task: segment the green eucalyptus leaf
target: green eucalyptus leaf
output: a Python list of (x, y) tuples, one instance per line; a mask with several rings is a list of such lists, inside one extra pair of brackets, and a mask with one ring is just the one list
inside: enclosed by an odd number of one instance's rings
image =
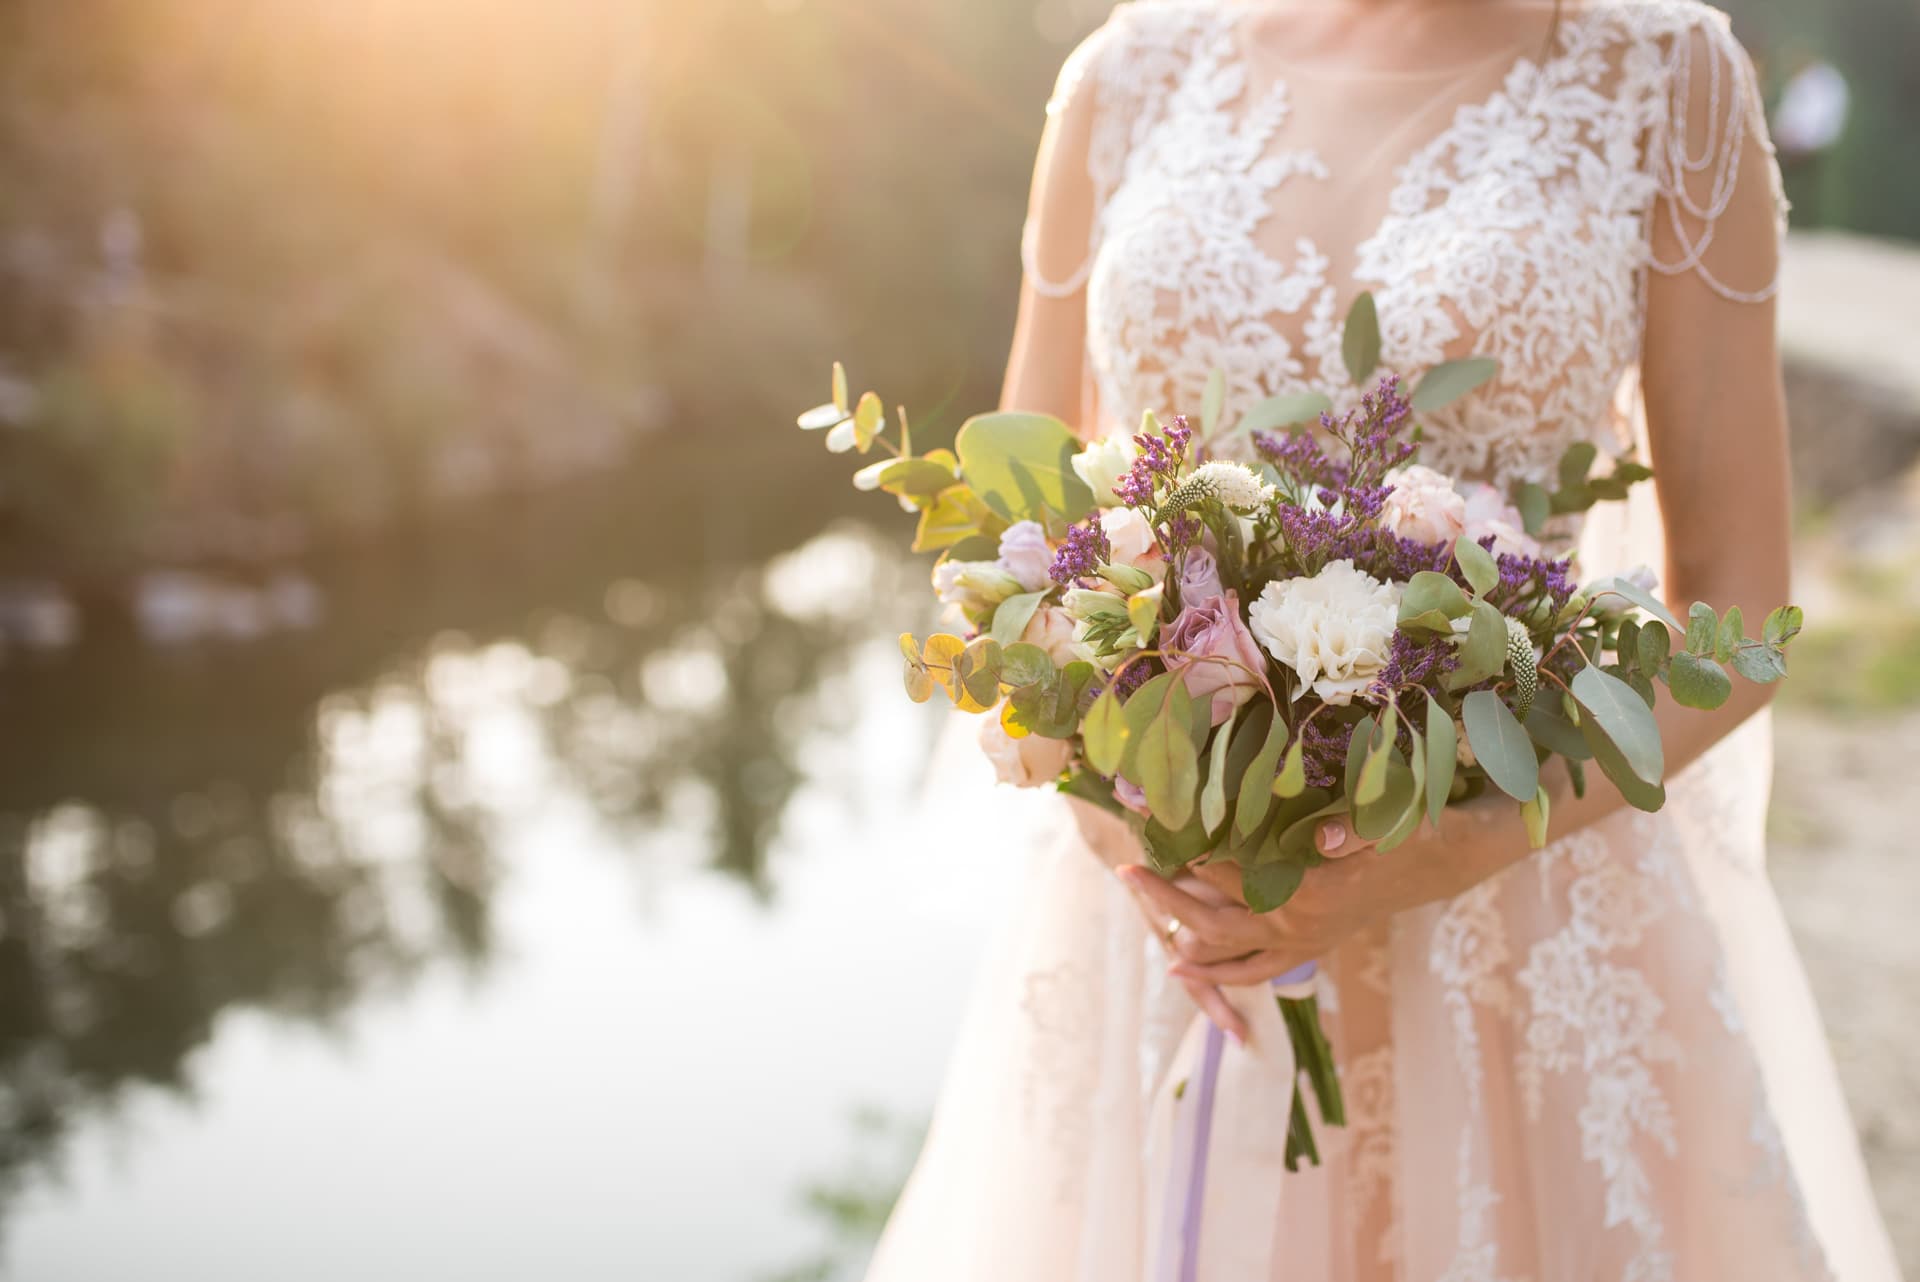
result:
[(1732, 693), (1732, 682), (1725, 669), (1714, 659), (1683, 652), (1672, 657), (1668, 675), (1668, 685), (1676, 702), (1687, 707), (1704, 710), (1713, 710), (1723, 705)]
[(1234, 829), (1242, 838), (1251, 833), (1265, 817), (1272, 802), (1271, 785), (1282, 753), (1286, 748), (1289, 730), (1284, 718), (1274, 715), (1271, 720), (1260, 748), (1243, 772), (1234, 819)]
[(1516, 800), (1526, 801), (1532, 798), (1538, 785), (1538, 762), (1530, 738), (1499, 696), (1490, 690), (1469, 692), (1462, 704), (1462, 721), (1475, 758), (1495, 785)]
[(1614, 646), (1620, 665), (1630, 672), (1637, 668), (1639, 659), (1638, 642), (1638, 634), (1642, 628), (1636, 620), (1629, 618), (1620, 623)]
[[(1405, 804), (1394, 826), (1376, 843), (1376, 848), (1383, 853), (1392, 851), (1413, 835), (1418, 829), (1426, 802), (1427, 783), (1427, 757), (1424, 736), (1410, 725), (1411, 755), (1407, 758), (1412, 777), (1412, 784), (1405, 797)], [(1388, 792), (1392, 795), (1393, 785), (1390, 780)]]
[(1675, 631), (1684, 631), (1683, 626), (1664, 602), (1636, 584), (1622, 578), (1600, 580), (1591, 586), (1588, 595), (1596, 597), (1610, 593), (1620, 596), (1649, 613)]
[(1522, 516), (1525, 532), (1536, 537), (1541, 533), (1552, 514), (1552, 502), (1550, 494), (1539, 484), (1529, 481), (1519, 485), (1514, 495), (1515, 506)]
[(1390, 759), (1398, 755), (1395, 746), (1398, 718), (1397, 705), (1388, 704), (1370, 733), (1367, 749), (1352, 797), (1356, 806), (1371, 804), (1382, 795)]
[(990, 707), (999, 700), (1002, 657), (1002, 648), (991, 636), (982, 636), (969, 643), (955, 659), (955, 677), (973, 700), (984, 707)]
[(1046, 415), (1004, 411), (970, 418), (959, 430), (954, 447), (968, 483), (988, 508), (1005, 520), (1042, 519), (1050, 512), (1069, 522), (1077, 520), (1095, 505), (1093, 493), (1072, 469), (1071, 460), (1081, 449), (1081, 443), (1061, 421)]
[(1083, 748), (1089, 765), (1100, 774), (1111, 776), (1118, 772), (1126, 755), (1130, 733), (1123, 709), (1111, 683), (1092, 703), (1082, 723)]
[[(1581, 721), (1581, 731), (1593, 753), (1593, 758), (1630, 804), (1638, 809), (1650, 812), (1660, 810), (1665, 800), (1664, 788), (1658, 784), (1649, 784), (1637, 775), (1620, 750), (1592, 717)], [(1582, 774), (1576, 778), (1576, 795), (1583, 795), (1585, 780)], [(1568, 761), (1570, 769), (1579, 763)]]
[(1173, 830), (1185, 827), (1193, 816), (1200, 780), (1197, 748), (1191, 736), (1191, 700), (1183, 683), (1176, 681), (1167, 686), (1167, 695), (1158, 714), (1149, 722), (1138, 743), (1137, 762), (1149, 810), (1166, 827)]
[(1561, 490), (1568, 491), (1583, 489), (1597, 456), (1597, 448), (1592, 442), (1577, 441), (1566, 449), (1558, 464), (1558, 477)]
[(1547, 845), (1550, 810), (1550, 795), (1543, 784), (1536, 788), (1535, 796), (1522, 805), (1521, 813), (1531, 849), (1539, 849)]
[(1143, 783), (1134, 763), (1140, 742), (1150, 722), (1159, 715), (1166, 700), (1168, 687), (1178, 680), (1175, 674), (1163, 673), (1150, 679), (1127, 697), (1122, 706), (1126, 730), (1126, 753), (1119, 768), (1119, 772), (1138, 785)]
[(1353, 809), (1354, 831), (1363, 841), (1378, 843), (1397, 827), (1411, 805), (1416, 805), (1414, 772), (1397, 748), (1389, 744), (1387, 751), (1381, 755), (1381, 788), (1371, 800), (1355, 802)]
[(1343, 331), (1342, 351), (1344, 363), (1355, 385), (1362, 386), (1378, 365), (1381, 352), (1381, 339), (1375, 300), (1370, 292), (1362, 292), (1354, 301), (1347, 316)]
[(912, 633), (902, 633), (898, 641), (904, 659), (903, 678), (906, 692), (914, 703), (923, 703), (929, 700), (935, 688), (935, 682), (921, 656), (921, 645)]
[(1496, 561), (1492, 554), (1468, 536), (1462, 535), (1455, 541), (1454, 556), (1463, 576), (1476, 593), (1483, 595), (1499, 584), (1499, 573)]
[(1781, 606), (1770, 612), (1763, 624), (1762, 638), (1770, 646), (1783, 646), (1802, 630), (1804, 619), (1802, 610), (1796, 606)]
[[(1595, 668), (1587, 666), (1574, 676), (1570, 689), (1582, 710), (1581, 728), (1584, 734), (1595, 723), (1634, 775), (1648, 785), (1658, 785), (1663, 777), (1664, 757), (1658, 726), (1644, 700), (1630, 685)], [(1594, 737), (1587, 735), (1590, 747)]]
[(1147, 589), (1131, 594), (1126, 601), (1126, 613), (1142, 647), (1151, 645), (1160, 617), (1164, 587), (1164, 583), (1157, 583)]
[(1019, 594), (1005, 598), (995, 610), (990, 635), (1003, 646), (1011, 646), (1018, 643), (1038, 608), (1049, 592), (1042, 591)]
[(1201, 791), (1199, 810), (1201, 824), (1209, 831), (1218, 830), (1225, 821), (1227, 804), (1226, 791), (1226, 760), (1231, 743), (1234, 722), (1230, 719), (1215, 732), (1209, 752), (1205, 781)]
[(1225, 371), (1219, 367), (1214, 367), (1210, 373), (1204, 391), (1201, 404), (1201, 440), (1207, 441), (1213, 438), (1218, 429), (1225, 395)]
[(1236, 727), (1224, 765), (1226, 774), (1225, 793), (1230, 801), (1239, 797), (1247, 768), (1264, 745), (1273, 719), (1273, 706), (1262, 698), (1249, 703)]
[(1303, 392), (1273, 397), (1255, 404), (1242, 417), (1236, 430), (1247, 434), (1313, 422), (1323, 413), (1331, 410), (1332, 402), (1325, 394), (1317, 392)]
[(1176, 872), (1212, 849), (1211, 835), (1196, 817), (1177, 830), (1168, 828), (1155, 817), (1148, 817), (1142, 829), (1142, 843), (1155, 870), (1165, 874)]
[(1451, 715), (1429, 694), (1427, 700), (1426, 736), (1427, 776), (1427, 801), (1429, 818), (1436, 827), (1449, 796), (1457, 764), (1457, 731)]
[(1449, 689), (1459, 690), (1496, 676), (1504, 669), (1509, 636), (1503, 616), (1497, 608), (1484, 601), (1475, 601), (1470, 628), (1458, 650), (1459, 664), (1448, 679)]
[(1401, 628), (1417, 627), (1439, 632), (1450, 632), (1451, 620), (1469, 615), (1473, 604), (1450, 577), (1433, 571), (1420, 571), (1409, 580), (1402, 594), (1397, 622)]
[(1306, 870), (1303, 864), (1284, 861), (1274, 861), (1260, 864), (1242, 866), (1242, 895), (1249, 910), (1256, 913), (1271, 912), (1285, 905), (1299, 888)]
[(1640, 672), (1650, 677), (1657, 676), (1668, 659), (1671, 648), (1671, 634), (1664, 624), (1651, 624), (1640, 629), (1636, 637), (1637, 653), (1637, 666)]
[(1296, 739), (1287, 752), (1281, 769), (1274, 779), (1271, 789), (1274, 796), (1283, 799), (1291, 799), (1301, 794), (1306, 789), (1306, 779), (1304, 765), (1304, 739)]
[(1498, 362), (1489, 357), (1474, 356), (1444, 362), (1430, 369), (1422, 378), (1409, 399), (1415, 411), (1428, 412), (1439, 409), (1470, 393), (1494, 377), (1498, 371)]
[(853, 419), (857, 449), (863, 453), (867, 452), (885, 424), (885, 412), (883, 403), (877, 394), (867, 390), (861, 396), (854, 410)]
[(1782, 679), (1787, 675), (1783, 653), (1759, 641), (1750, 640), (1743, 643), (1732, 655), (1731, 665), (1743, 678), (1758, 684), (1768, 684)]
[(1718, 616), (1710, 605), (1695, 601), (1690, 609), (1689, 618), (1685, 633), (1685, 651), (1697, 657), (1710, 656), (1714, 651), (1718, 630)]
[(1007, 686), (1016, 688), (1038, 684), (1050, 686), (1057, 677), (1057, 670), (1052, 659), (1045, 651), (1030, 643), (1017, 643), (1003, 648), (1001, 662), (1001, 679)]
[(1344, 769), (1344, 785), (1346, 795), (1350, 798), (1357, 795), (1361, 774), (1377, 724), (1373, 716), (1365, 716), (1355, 725), (1350, 735), (1348, 751)]
[(1522, 723), (1534, 743), (1560, 756), (1581, 760), (1590, 758), (1591, 752), (1576, 726), (1545, 704), (1537, 702)]
[(1744, 639), (1742, 610), (1736, 605), (1727, 610), (1720, 622), (1716, 636), (1715, 657), (1722, 664), (1729, 662), (1733, 654)]
[(1564, 758), (1563, 762), (1570, 778), (1575, 799), (1583, 799), (1586, 795), (1587, 782), (1584, 762), (1571, 758)]

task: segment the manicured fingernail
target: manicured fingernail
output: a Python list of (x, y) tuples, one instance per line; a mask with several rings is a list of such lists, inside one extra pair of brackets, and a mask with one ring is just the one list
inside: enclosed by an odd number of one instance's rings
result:
[(1323, 849), (1329, 851), (1336, 849), (1343, 844), (1346, 838), (1346, 830), (1344, 824), (1336, 820), (1330, 820), (1325, 822), (1322, 829)]
[(1239, 1047), (1244, 1049), (1246, 1045), (1245, 1037), (1239, 1032), (1229, 1029), (1227, 1032), (1228, 1037)]

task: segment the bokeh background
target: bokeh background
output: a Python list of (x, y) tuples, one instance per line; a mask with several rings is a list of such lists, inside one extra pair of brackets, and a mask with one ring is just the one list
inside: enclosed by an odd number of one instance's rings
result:
[[(854, 1277), (920, 1135), (980, 945), (1018, 883), (1017, 858), (909, 842), (933, 721), (898, 697), (890, 636), (922, 621), (900, 526), (845, 487), (846, 465), (789, 426), (840, 356), (938, 437), (993, 400), (1012, 318), (1020, 219), (1042, 104), (1060, 59), (1108, 6), (1085, 0), (0, 0), (0, 1277), (28, 1282), (434, 1278), (793, 1282)], [(1773, 867), (1820, 994), (1882, 1199), (1909, 1269), (1920, 1273), (1920, 1070), (1910, 996), (1920, 979), (1911, 783), (1920, 725), (1920, 13), (1914, 0), (1744, 0), (1732, 8), (1774, 95), (1816, 61), (1844, 77), (1848, 106), (1837, 142), (1790, 164), (1798, 217), (1783, 315), (1800, 477), (1800, 595), (1813, 622), (1784, 701)]]

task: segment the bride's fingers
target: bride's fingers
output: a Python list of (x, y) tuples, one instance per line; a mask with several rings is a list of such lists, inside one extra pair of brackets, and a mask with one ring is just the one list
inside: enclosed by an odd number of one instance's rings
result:
[(1145, 896), (1168, 918), (1182, 921), (1184, 929), (1192, 929), (1209, 945), (1224, 946), (1242, 943), (1241, 951), (1257, 946), (1258, 941), (1249, 937), (1248, 925), (1251, 919), (1244, 908), (1237, 906), (1223, 907), (1205, 902), (1163, 879), (1149, 869), (1135, 865), (1119, 869), (1117, 875), (1132, 889)]
[(1261, 951), (1242, 958), (1210, 964), (1182, 961), (1172, 967), (1170, 971), (1184, 983), (1198, 982), (1213, 986), (1242, 986), (1266, 982), (1286, 974), (1303, 963), (1304, 959), (1297, 959), (1275, 951)]
[(1229, 1004), (1216, 986), (1198, 981), (1182, 980), (1182, 984), (1193, 1001), (1211, 1021), (1238, 1044), (1246, 1045), (1250, 1032), (1244, 1018)]

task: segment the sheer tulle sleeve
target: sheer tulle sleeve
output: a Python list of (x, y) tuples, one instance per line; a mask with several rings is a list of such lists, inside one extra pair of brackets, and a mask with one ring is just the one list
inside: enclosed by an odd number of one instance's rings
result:
[(1022, 243), (1022, 259), (1028, 285), (1044, 299), (1061, 300), (1074, 297), (1086, 287), (1095, 249), (1099, 198), (1094, 151), (1099, 130), (1100, 64), (1112, 36), (1112, 22), (1090, 35), (1067, 59), (1046, 107), (1047, 121), (1041, 140)]
[(1677, 34), (1671, 47), (1667, 92), (1649, 142), (1649, 160), (1656, 190), (1652, 214), (1651, 267), (1661, 275), (1696, 277), (1722, 298), (1753, 303), (1772, 297), (1778, 286), (1780, 243), (1785, 233), (1787, 204), (1753, 64), (1720, 12), (1704, 9), (1705, 16)]

